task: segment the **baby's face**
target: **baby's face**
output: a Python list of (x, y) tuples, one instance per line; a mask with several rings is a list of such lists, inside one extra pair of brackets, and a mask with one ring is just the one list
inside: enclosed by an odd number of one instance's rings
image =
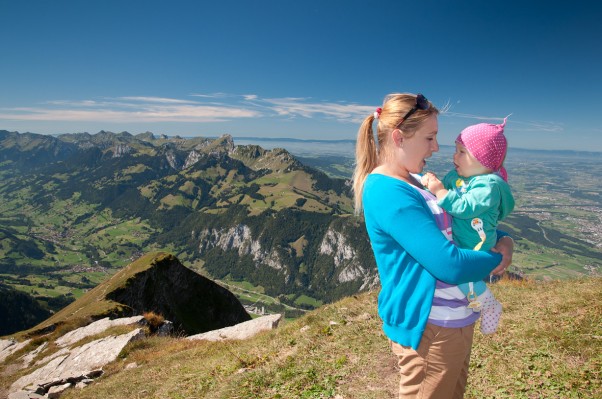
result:
[(463, 144), (456, 143), (456, 151), (453, 158), (455, 167), (458, 174), (463, 177), (468, 177), (490, 173), (491, 173), (491, 170), (482, 165), (466, 148)]

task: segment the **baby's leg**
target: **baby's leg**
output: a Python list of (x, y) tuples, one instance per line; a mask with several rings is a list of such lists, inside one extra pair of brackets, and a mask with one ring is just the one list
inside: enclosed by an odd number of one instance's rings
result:
[(483, 294), (479, 295), (477, 300), (481, 302), (482, 306), (481, 311), (481, 325), (480, 329), (483, 334), (493, 334), (497, 330), (502, 311), (502, 306), (495, 298), (489, 289), (487, 288)]

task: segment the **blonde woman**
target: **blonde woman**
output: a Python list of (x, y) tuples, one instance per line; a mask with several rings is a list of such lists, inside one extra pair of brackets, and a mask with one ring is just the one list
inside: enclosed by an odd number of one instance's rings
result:
[[(492, 251), (475, 251), (460, 249), (451, 242), (451, 219), (437, 204), (437, 199), (421, 185), (419, 176), (430, 156), (439, 150), (437, 139), (439, 111), (421, 94), (391, 94), (386, 97), (382, 107), (365, 119), (359, 130), (356, 148), (356, 167), (353, 180), (356, 213), (363, 211), (366, 226), (378, 268), (381, 285), (378, 302), (378, 311), (383, 323), (383, 331), (390, 340), (400, 368), (400, 398), (462, 398), (465, 390), (474, 325), (479, 315), (468, 308), (468, 301), (456, 285), (482, 279), (491, 273), (501, 275), (511, 263), (513, 242), (505, 233), (498, 232), (498, 243)], [(372, 126), (376, 120), (378, 124), (375, 137)]]

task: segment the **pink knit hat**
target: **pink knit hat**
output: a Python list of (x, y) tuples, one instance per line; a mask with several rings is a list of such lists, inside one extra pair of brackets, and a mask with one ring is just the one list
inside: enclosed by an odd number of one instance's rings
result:
[(456, 139), (456, 143), (464, 145), (467, 149), (481, 164), (497, 173), (507, 182), (507, 173), (503, 165), (505, 159), (507, 148), (507, 141), (504, 135), (504, 129), (506, 122), (507, 116), (501, 125), (483, 123), (470, 126), (464, 129)]

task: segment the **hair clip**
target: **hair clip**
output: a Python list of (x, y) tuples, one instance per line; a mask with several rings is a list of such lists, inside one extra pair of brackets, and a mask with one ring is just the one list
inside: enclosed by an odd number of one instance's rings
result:
[(380, 116), (382, 111), (382, 108), (378, 107), (380, 108), (376, 108), (376, 111), (374, 113), (374, 117), (375, 119), (379, 119)]

